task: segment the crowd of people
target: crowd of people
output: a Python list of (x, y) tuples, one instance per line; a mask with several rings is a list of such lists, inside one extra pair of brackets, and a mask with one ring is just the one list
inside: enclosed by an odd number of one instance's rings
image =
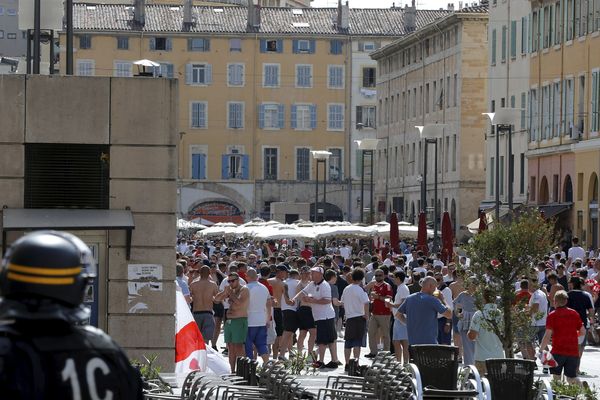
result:
[[(374, 358), (380, 350), (391, 350), (399, 361), (408, 362), (410, 344), (453, 344), (458, 346), (464, 363), (473, 364), (485, 374), (485, 359), (504, 357), (503, 346), (489, 321), (501, 322), (502, 314), (497, 306), (498, 300), (490, 289), (482, 290), (483, 305), (475, 300), (479, 282), (470, 272), (469, 259), (464, 255), (442, 263), (440, 254), (419, 252), (411, 243), (401, 241), (398, 254), (387, 245), (381, 249), (373, 249), (357, 240), (332, 241), (318, 252), (309, 246), (270, 241), (180, 240), (177, 244), (177, 281), (190, 305), (203, 338), (215, 349), (222, 329), (232, 371), (238, 356), (260, 357), (266, 362), (269, 358), (286, 360), (296, 352), (308, 354), (315, 368), (337, 368), (359, 358), (362, 349), (367, 348), (366, 358)], [(599, 306), (598, 291), (600, 287), (600, 260), (582, 249), (575, 237), (567, 253), (558, 248), (538, 263), (535, 269), (515, 283), (516, 301), (526, 302), (526, 309), (531, 315), (531, 328), (519, 331), (516, 340), (523, 358), (552, 358), (550, 373), (559, 378), (563, 373), (569, 381), (576, 381), (587, 335), (595, 323), (595, 306)], [(337, 339), (343, 337), (344, 363), (338, 360)], [(550, 344), (552, 357), (546, 356)], [(324, 362), (328, 351), (330, 362)]]

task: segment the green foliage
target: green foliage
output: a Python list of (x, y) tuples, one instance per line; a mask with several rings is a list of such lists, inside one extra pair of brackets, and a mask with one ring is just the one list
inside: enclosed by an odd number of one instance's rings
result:
[(553, 392), (556, 397), (560, 396), (564, 396), (580, 400), (594, 400), (598, 398), (598, 392), (595, 386), (591, 388), (587, 386), (583, 386), (576, 384), (570, 384), (564, 381), (552, 380), (551, 385)]
[(172, 393), (172, 387), (160, 377), (161, 367), (155, 364), (158, 358), (158, 354), (152, 354), (147, 357), (144, 355), (143, 357), (144, 361), (141, 361), (134, 359), (130, 361), (133, 367), (138, 369), (142, 378), (145, 383), (150, 383), (150, 385), (161, 389), (158, 391)]
[[(513, 214), (513, 222), (495, 224), (492, 229), (487, 230), (475, 236), (467, 251), (471, 259), (471, 267), (468, 273), (475, 276), (477, 287), (476, 299), (480, 307), (482, 302), (482, 294), (485, 289), (493, 296), (500, 299), (499, 313), (491, 318), (486, 318), (489, 328), (494, 331), (503, 344), (507, 358), (513, 356), (513, 345), (516, 332), (523, 337), (529, 334), (531, 318), (524, 304), (515, 304), (515, 284), (523, 275), (529, 275), (536, 262), (550, 251), (554, 242), (553, 223), (543, 219), (538, 211), (534, 210), (524, 212), (517, 216)], [(502, 323), (498, 323), (498, 318), (502, 314), (504, 318)]]
[(290, 350), (289, 358), (284, 363), (290, 374), (295, 375), (312, 375), (316, 374), (316, 369), (312, 367), (312, 363), (309, 361), (309, 357), (306, 353), (300, 352), (295, 349)]

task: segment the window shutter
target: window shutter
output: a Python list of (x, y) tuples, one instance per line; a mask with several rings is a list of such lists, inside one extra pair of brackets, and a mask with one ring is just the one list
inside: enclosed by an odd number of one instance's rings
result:
[(260, 129), (264, 129), (264, 124), (265, 110), (265, 106), (263, 105), (259, 105), (259, 127)]
[(167, 73), (167, 77), (169, 78), (173, 78), (174, 76), (174, 65), (172, 64), (167, 64), (167, 69), (166, 67)]
[(171, 51), (172, 49), (172, 40), (171, 38), (167, 38), (166, 41), (166, 51)]
[(292, 106), (291, 104), (291, 121), (290, 121), (292, 130), (297, 128), (297, 106), (293, 104)]
[(316, 44), (315, 40), (310, 40), (310, 44), (309, 51), (310, 54), (314, 54), (316, 49)]
[(358, 49), (360, 52), (364, 51), (364, 44), (363, 42), (359, 42), (358, 45)]
[(311, 105), (310, 108), (311, 127), (311, 129), (316, 129), (317, 125), (317, 117), (316, 115), (317, 109), (316, 105)]
[(532, 52), (533, 32), (533, 23), (532, 14), (529, 14), (528, 21), (531, 21), (531, 24), (528, 24), (527, 35), (527, 41), (528, 45), (527, 46), (527, 50), (528, 52)]
[(234, 84), (236, 83), (234, 77), (235, 65), (229, 64), (231, 65), (228, 65), (227, 75), (228, 83), (230, 84)]
[(282, 129), (284, 128), (284, 105), (280, 104), (279, 103), (278, 107), (279, 128)]
[(517, 21), (515, 20), (516, 21), (511, 21), (510, 42), (510, 52), (511, 58), (516, 58), (516, 49), (517, 29)]
[(199, 179), (206, 179), (206, 161), (207, 155), (202, 153), (200, 155), (199, 165), (200, 163), (199, 172)]
[(260, 39), (260, 52), (265, 54), (267, 45), (265, 39)]
[(235, 126), (235, 103), (229, 103), (228, 106), (228, 128), (234, 128)]
[(200, 155), (202, 154), (192, 154), (192, 179), (200, 179)]
[(356, 109), (356, 124), (363, 123), (362, 112), (363, 111), (362, 106), (357, 106)]
[(155, 38), (150, 38), (149, 41), (149, 49), (152, 51), (156, 50), (155, 49)]
[(193, 40), (192, 38), (188, 38), (187, 42), (188, 46), (188, 51), (192, 51), (193, 45)]
[(242, 179), (244, 180), (248, 180), (249, 178), (249, 155), (242, 155)]
[(496, 31), (494, 28), (492, 31), (492, 40), (491, 47), (492, 45), (491, 52), (491, 63), (494, 64), (496, 63)]
[(229, 179), (229, 155), (225, 154), (223, 154), (222, 157), (222, 164), (221, 168), (222, 172), (222, 179), (225, 180)]
[(277, 39), (277, 53), (282, 53), (283, 51), (283, 42), (280, 38), (278, 41)]
[(293, 53), (295, 54), (299, 53), (299, 48), (298, 41), (299, 40), (295, 39), (293, 41)]
[(194, 127), (198, 127), (199, 123), (199, 107), (197, 103), (192, 103), (191, 107), (192, 109), (192, 117), (191, 126)]
[(203, 128), (205, 128), (207, 125), (207, 115), (206, 104), (204, 103), (199, 103), (199, 126)]
[(537, 35), (537, 42), (536, 51), (538, 51), (543, 48), (544, 23), (544, 9), (542, 6), (539, 10), (538, 25), (538, 30), (535, 34)]
[(204, 51), (208, 52), (209, 50), (210, 52), (210, 39), (206, 38), (204, 40)]
[(211, 84), (212, 82), (212, 65), (210, 64), (206, 64), (206, 84)]
[(186, 84), (188, 84), (188, 85), (193, 83), (192, 80), (192, 64), (186, 64), (185, 70), (186, 72)]

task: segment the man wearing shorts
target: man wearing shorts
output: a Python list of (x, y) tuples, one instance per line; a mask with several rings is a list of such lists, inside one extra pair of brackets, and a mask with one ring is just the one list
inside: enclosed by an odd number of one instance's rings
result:
[[(315, 361), (317, 357), (313, 355), (313, 351), (316, 338), (316, 327), (311, 308), (307, 303), (300, 301), (300, 305), (297, 312), (298, 321), (300, 330), (297, 343), (297, 348), (299, 352), (302, 352), (306, 335), (309, 334), (308, 345), (308, 353)], [(310, 284), (310, 268), (306, 266), (301, 267), (300, 281), (298, 284), (296, 294), (306, 287)]]
[(281, 306), (281, 301), (284, 289), (284, 281), (287, 277), (289, 269), (285, 264), (281, 263), (276, 266), (276, 273), (275, 277), (268, 280), (273, 289), (273, 316), (277, 337), (273, 345), (273, 358), (277, 359), (281, 342), (281, 337), (283, 334), (283, 316)]
[(567, 292), (563, 290), (559, 290), (554, 297), (556, 309), (549, 314), (546, 321), (546, 331), (540, 346), (540, 353), (546, 349), (552, 339), (552, 347), (551, 354), (557, 363), (556, 367), (550, 368), (551, 373), (555, 379), (560, 380), (563, 372), (568, 382), (572, 384), (577, 384), (577, 371), (579, 360), (579, 350), (578, 346), (579, 336), (585, 335), (586, 331), (584, 326), (577, 312), (567, 307), (567, 303), (569, 298)]
[(212, 338), (215, 330), (215, 323), (213, 315), (213, 300), (219, 291), (217, 285), (210, 278), (210, 269), (207, 265), (200, 268), (200, 277), (192, 282), (190, 287), (193, 303), (193, 316), (207, 345)]
[(227, 345), (229, 361), (232, 373), (235, 372), (236, 361), (237, 357), (244, 357), (244, 342), (245, 344), (248, 328), (248, 315), (249, 289), (241, 285), (239, 275), (235, 272), (230, 272), (227, 280), (228, 284), (223, 291), (215, 296), (215, 301), (228, 300), (229, 306), (224, 331), (224, 340)]
[(289, 351), (292, 344), (292, 340), (294, 333), (299, 329), (299, 323), (297, 313), (297, 302), (291, 300), (296, 294), (299, 281), (298, 270), (291, 270), (289, 274), (289, 278), (284, 281), (284, 289), (280, 303), (281, 305), (283, 324), (283, 334), (281, 340), (281, 345), (279, 349), (280, 358), (285, 359), (285, 353)]
[(368, 317), (369, 319), (369, 306), (370, 300), (364, 289), (360, 286), (364, 277), (364, 273), (362, 269), (355, 269), (352, 273), (352, 284), (346, 287), (342, 293), (341, 300), (346, 312), (346, 328), (344, 337), (345, 341), (344, 348), (344, 353), (346, 365), (346, 370), (348, 370), (348, 364), (350, 359), (351, 351), (353, 352), (353, 357), (358, 360), (360, 356), (360, 351), (365, 333)]
[(249, 291), (248, 314), (248, 332), (245, 344), (245, 350), (247, 358), (254, 359), (254, 348), (265, 364), (269, 359), (269, 351), (267, 345), (267, 325), (271, 323), (271, 297), (267, 288), (262, 284), (258, 282), (258, 275), (255, 269), (249, 269), (246, 274), (248, 282), (246, 286)]

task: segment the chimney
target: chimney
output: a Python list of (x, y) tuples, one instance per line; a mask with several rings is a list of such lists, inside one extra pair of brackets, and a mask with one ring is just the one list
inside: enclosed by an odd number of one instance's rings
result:
[(254, 31), (260, 28), (261, 22), (260, 9), (260, 5), (253, 2), (257, 0), (248, 0), (248, 8), (247, 27), (249, 31)]
[(183, 22), (185, 26), (189, 26), (193, 25), (192, 10), (192, 6), (193, 0), (183, 0)]
[(337, 25), (338, 29), (345, 30), (349, 28), (349, 5), (347, 1), (343, 4), (342, 5), (342, 0), (338, 0)]
[(137, 24), (141, 26), (145, 26), (145, 0), (134, 0), (134, 10), (133, 21)]
[(453, 12), (454, 10), (454, 3), (448, 3), (447, 10)]
[(412, 0), (412, 5), (410, 6), (406, 5), (404, 10), (403, 17), (403, 21), (404, 27), (406, 32), (412, 32), (416, 30), (416, 9), (415, 0)]

